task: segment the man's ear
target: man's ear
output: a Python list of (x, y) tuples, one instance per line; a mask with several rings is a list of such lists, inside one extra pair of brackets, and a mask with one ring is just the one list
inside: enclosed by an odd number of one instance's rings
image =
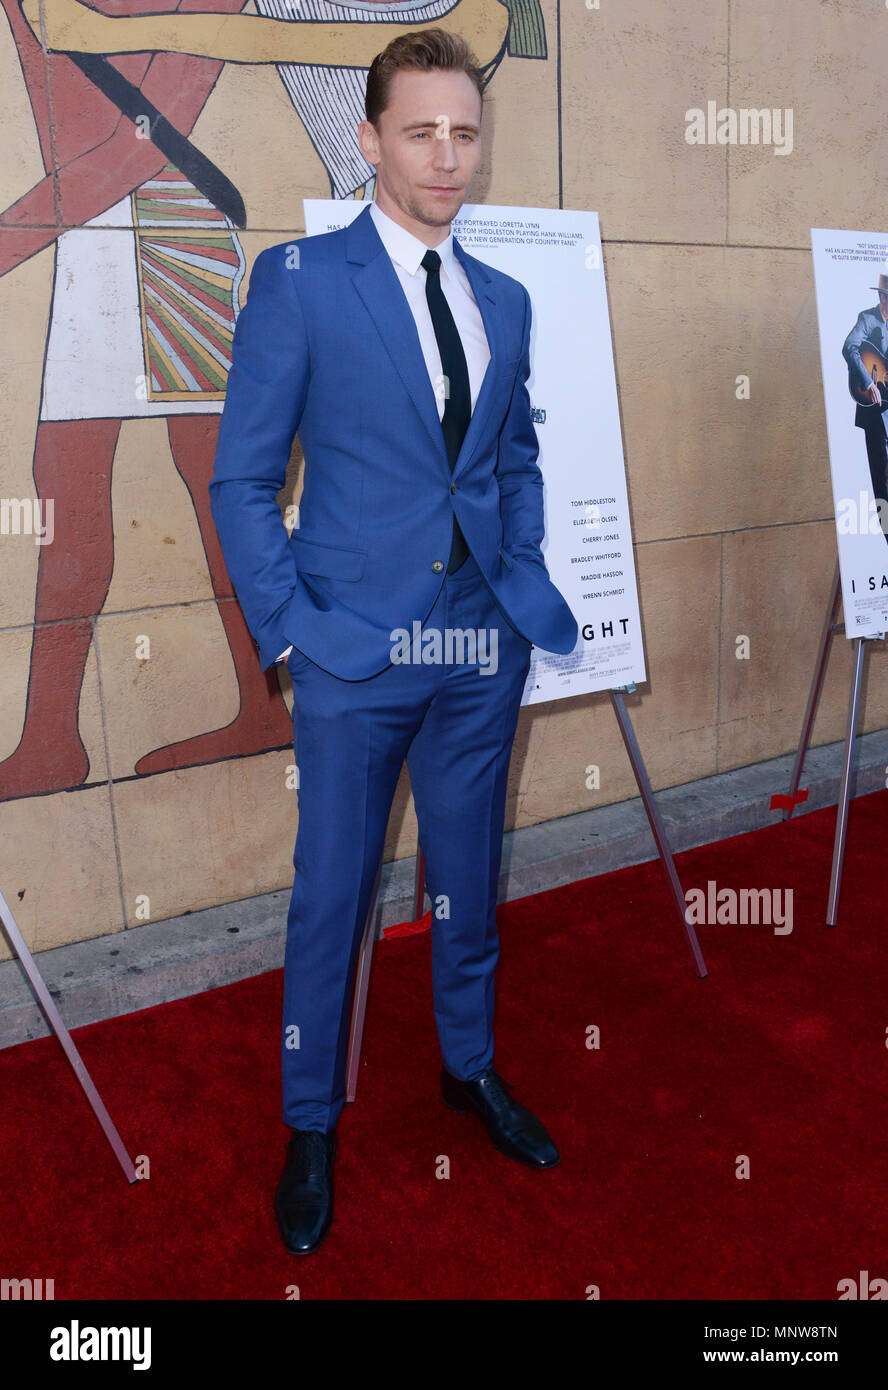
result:
[(361, 121), (357, 129), (358, 141), (362, 153), (369, 163), (376, 165), (380, 157), (379, 138), (375, 127), (370, 121), (366, 120)]

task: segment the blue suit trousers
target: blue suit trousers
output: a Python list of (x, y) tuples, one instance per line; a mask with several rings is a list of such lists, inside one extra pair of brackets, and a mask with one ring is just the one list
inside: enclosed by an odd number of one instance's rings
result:
[[(293, 862), (295, 873), (287, 924), (282, 1031), (283, 1122), (296, 1128), (328, 1131), (337, 1123), (345, 1098), (345, 1069), (354, 969), (393, 798), (405, 757), (408, 766), (432, 907), (432, 975), (435, 1020), (444, 1066), (456, 1078), (475, 1080), (493, 1064), (494, 974), (499, 950), (495, 915), (509, 762), (532, 644), (511, 625), (471, 555), (456, 573), (445, 575), (435, 606), (422, 622), (423, 641), (413, 641), (409, 660), (391, 664), (372, 677), (354, 681), (337, 678), (294, 648), (288, 659), (294, 690), (294, 746), (298, 775), (299, 821)], [(446, 633), (474, 630), (478, 645), (473, 662), (470, 647), (447, 651)], [(436, 631), (442, 635), (442, 660), (418, 661)]]

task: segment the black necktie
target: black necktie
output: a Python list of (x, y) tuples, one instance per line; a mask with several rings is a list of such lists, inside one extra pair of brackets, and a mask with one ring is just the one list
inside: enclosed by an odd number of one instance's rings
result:
[[(471, 398), (467, 363), (459, 334), (440, 282), (440, 257), (434, 249), (428, 249), (421, 262), (426, 271), (426, 295), (440, 355), (443, 375), (447, 388), (442, 426), (450, 469), (453, 471), (471, 416)], [(458, 523), (454, 516), (451, 549), (447, 569), (449, 573), (459, 568), (468, 556), (468, 548)]]

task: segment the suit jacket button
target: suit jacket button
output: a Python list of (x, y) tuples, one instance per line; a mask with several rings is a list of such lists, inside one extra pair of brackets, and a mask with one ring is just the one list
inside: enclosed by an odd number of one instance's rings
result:
[(444, 564), (442, 560), (437, 560), (432, 563), (431, 568), (436, 574), (441, 573), (444, 569)]
[(451, 494), (455, 494), (457, 491), (457, 486), (455, 483), (451, 485), (450, 490)]

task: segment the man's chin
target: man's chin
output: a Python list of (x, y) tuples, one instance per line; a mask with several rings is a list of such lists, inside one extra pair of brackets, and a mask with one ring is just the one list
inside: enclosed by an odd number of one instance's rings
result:
[(418, 220), (431, 227), (447, 226), (458, 213), (463, 203), (463, 197), (461, 193), (448, 198), (443, 196), (424, 199), (421, 205), (413, 214)]

